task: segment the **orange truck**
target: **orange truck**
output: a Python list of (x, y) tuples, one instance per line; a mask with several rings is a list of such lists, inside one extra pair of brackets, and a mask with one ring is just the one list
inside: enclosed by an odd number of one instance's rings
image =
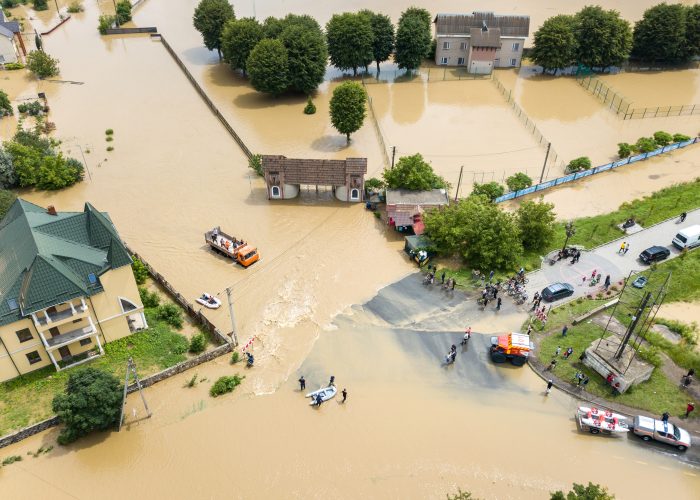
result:
[(527, 361), (530, 353), (535, 346), (530, 342), (529, 335), (514, 332), (491, 337), (491, 345), (489, 349), (491, 360), (496, 363), (504, 363), (509, 360), (514, 366), (523, 366)]
[(240, 240), (221, 231), (219, 226), (205, 233), (205, 242), (215, 251), (233, 259), (236, 262), (246, 268), (259, 260), (259, 255), (256, 248), (242, 240)]

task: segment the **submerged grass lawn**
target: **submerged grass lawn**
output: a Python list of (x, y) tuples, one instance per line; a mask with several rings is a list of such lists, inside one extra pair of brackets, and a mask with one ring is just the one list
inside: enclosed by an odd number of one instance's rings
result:
[(171, 327), (162, 321), (156, 320), (149, 310), (146, 310), (149, 329), (109, 343), (104, 346), (105, 355), (79, 367), (56, 373), (53, 365), (0, 384), (0, 436), (4, 435), (52, 416), (51, 404), (54, 396), (62, 391), (70, 373), (88, 366), (108, 371), (123, 380), (127, 358), (132, 357), (136, 363), (140, 377), (149, 375), (185, 360), (188, 343), (184, 336), (173, 331)]

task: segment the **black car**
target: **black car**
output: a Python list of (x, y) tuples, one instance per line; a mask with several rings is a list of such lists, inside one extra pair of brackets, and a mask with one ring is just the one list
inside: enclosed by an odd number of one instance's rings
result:
[(664, 260), (670, 255), (670, 251), (668, 248), (659, 246), (653, 246), (643, 251), (639, 256), (641, 261), (647, 264)]
[(542, 298), (547, 302), (550, 302), (571, 296), (574, 292), (574, 288), (570, 284), (561, 282), (557, 282), (550, 285), (543, 289), (541, 293)]

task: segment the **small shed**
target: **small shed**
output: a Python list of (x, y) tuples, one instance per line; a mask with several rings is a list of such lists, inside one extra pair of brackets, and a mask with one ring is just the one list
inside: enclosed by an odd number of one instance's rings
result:
[(331, 186), (337, 199), (350, 202), (359, 202), (363, 200), (364, 184), (364, 176), (367, 171), (367, 158), (348, 158), (344, 160), (309, 159), (298, 159), (290, 158), (280, 155), (263, 155), (262, 160), (262, 167), (268, 190), (268, 199), (289, 199), (297, 196), (301, 185), (326, 186)]
[(435, 189), (427, 191), (415, 191), (399, 189), (397, 190), (386, 190), (386, 208), (389, 225), (400, 231), (406, 231), (411, 230), (418, 235), (423, 234), (424, 228), (422, 214), (429, 209), (438, 208), (449, 205), (449, 199), (446, 190), (442, 189)]

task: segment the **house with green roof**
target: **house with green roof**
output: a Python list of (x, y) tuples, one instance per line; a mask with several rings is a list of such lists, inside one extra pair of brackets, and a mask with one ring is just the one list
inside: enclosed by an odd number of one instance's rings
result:
[(44, 208), (18, 198), (0, 222), (0, 382), (52, 364), (59, 371), (88, 361), (104, 354), (103, 344), (147, 327), (142, 305), (131, 267), (132, 260), (109, 216), (86, 202), (83, 212), (58, 212), (51, 206)]

